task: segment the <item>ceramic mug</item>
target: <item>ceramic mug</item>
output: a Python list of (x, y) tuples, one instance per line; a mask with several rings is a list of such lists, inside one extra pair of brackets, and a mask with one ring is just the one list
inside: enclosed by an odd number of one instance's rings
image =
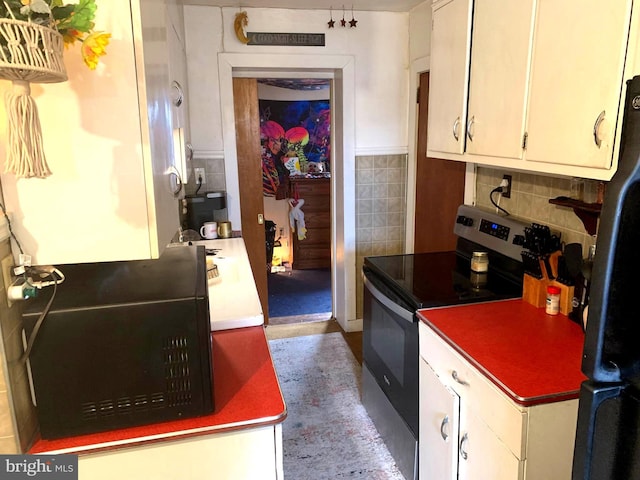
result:
[(218, 238), (218, 227), (217, 222), (205, 222), (200, 229), (200, 234), (203, 238), (208, 239), (214, 239)]
[(225, 221), (220, 223), (218, 227), (218, 235), (222, 238), (230, 238), (232, 235), (232, 229), (231, 222)]

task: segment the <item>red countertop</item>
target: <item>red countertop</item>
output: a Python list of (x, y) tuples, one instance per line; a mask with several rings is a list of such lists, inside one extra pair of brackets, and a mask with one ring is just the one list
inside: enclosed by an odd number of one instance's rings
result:
[(525, 406), (577, 398), (580, 385), (587, 378), (580, 372), (584, 337), (581, 327), (563, 315), (547, 316), (544, 311), (518, 299), (513, 300), (420, 310), (418, 314), (422, 321), (436, 332), (453, 348), (517, 403)]
[(28, 453), (92, 453), (96, 451), (202, 435), (279, 423), (286, 419), (286, 408), (273, 365), (263, 326), (258, 326), (212, 332), (213, 351), (215, 412), (210, 415), (187, 419), (54, 440), (38, 440)]

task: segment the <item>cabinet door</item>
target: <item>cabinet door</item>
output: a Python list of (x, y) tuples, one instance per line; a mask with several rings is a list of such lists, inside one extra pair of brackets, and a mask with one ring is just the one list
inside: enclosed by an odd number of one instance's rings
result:
[(617, 116), (623, 83), (623, 73), (630, 18), (631, 0), (620, 0), (604, 2), (600, 0), (538, 0), (528, 106), (526, 160), (607, 169), (611, 166)]
[(479, 0), (475, 2), (473, 17), (473, 34), (471, 60), (466, 150), (468, 153), (510, 158), (522, 158), (522, 143), (524, 128), (526, 97), (526, 87), (528, 79), (530, 60), (530, 51), (533, 15), (533, 0)]
[(431, 42), (429, 108), (427, 149), (429, 156), (438, 157), (429, 151), (462, 154), (464, 150), (465, 138), (465, 126), (468, 85), (468, 75), (472, 0), (451, 0), (434, 6)]
[(459, 480), (524, 480), (524, 460), (519, 460), (500, 440), (492, 430), (463, 403), (460, 413), (460, 437), (458, 445), (459, 461)]
[(420, 472), (419, 479), (424, 480), (453, 480), (457, 478), (458, 458), (459, 398), (456, 393), (441, 383), (438, 377), (425, 360), (421, 358), (419, 368), (420, 372), (419, 409), (419, 429), (420, 433), (419, 444), (419, 458)]

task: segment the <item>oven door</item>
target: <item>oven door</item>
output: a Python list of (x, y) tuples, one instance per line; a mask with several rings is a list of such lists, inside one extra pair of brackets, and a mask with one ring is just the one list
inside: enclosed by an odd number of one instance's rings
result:
[(364, 277), (363, 344), (363, 361), (395, 409), (404, 420), (417, 439), (418, 437), (418, 379), (419, 359), (418, 326), (415, 309), (387, 287), (374, 273), (365, 270)]

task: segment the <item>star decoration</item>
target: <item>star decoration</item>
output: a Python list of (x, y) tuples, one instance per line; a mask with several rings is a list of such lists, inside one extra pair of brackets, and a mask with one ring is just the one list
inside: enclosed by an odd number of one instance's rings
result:
[(342, 27), (346, 27), (346, 21), (344, 17), (344, 12), (345, 14), (344, 7), (343, 5), (343, 16), (340, 22)]
[(328, 28), (334, 28), (335, 24), (335, 22), (332, 17), (332, 11), (330, 7), (330, 20), (331, 21), (327, 22)]
[(350, 26), (350, 28), (356, 28), (357, 20), (355, 20), (353, 12), (353, 5), (352, 7), (352, 18), (349, 22)]

